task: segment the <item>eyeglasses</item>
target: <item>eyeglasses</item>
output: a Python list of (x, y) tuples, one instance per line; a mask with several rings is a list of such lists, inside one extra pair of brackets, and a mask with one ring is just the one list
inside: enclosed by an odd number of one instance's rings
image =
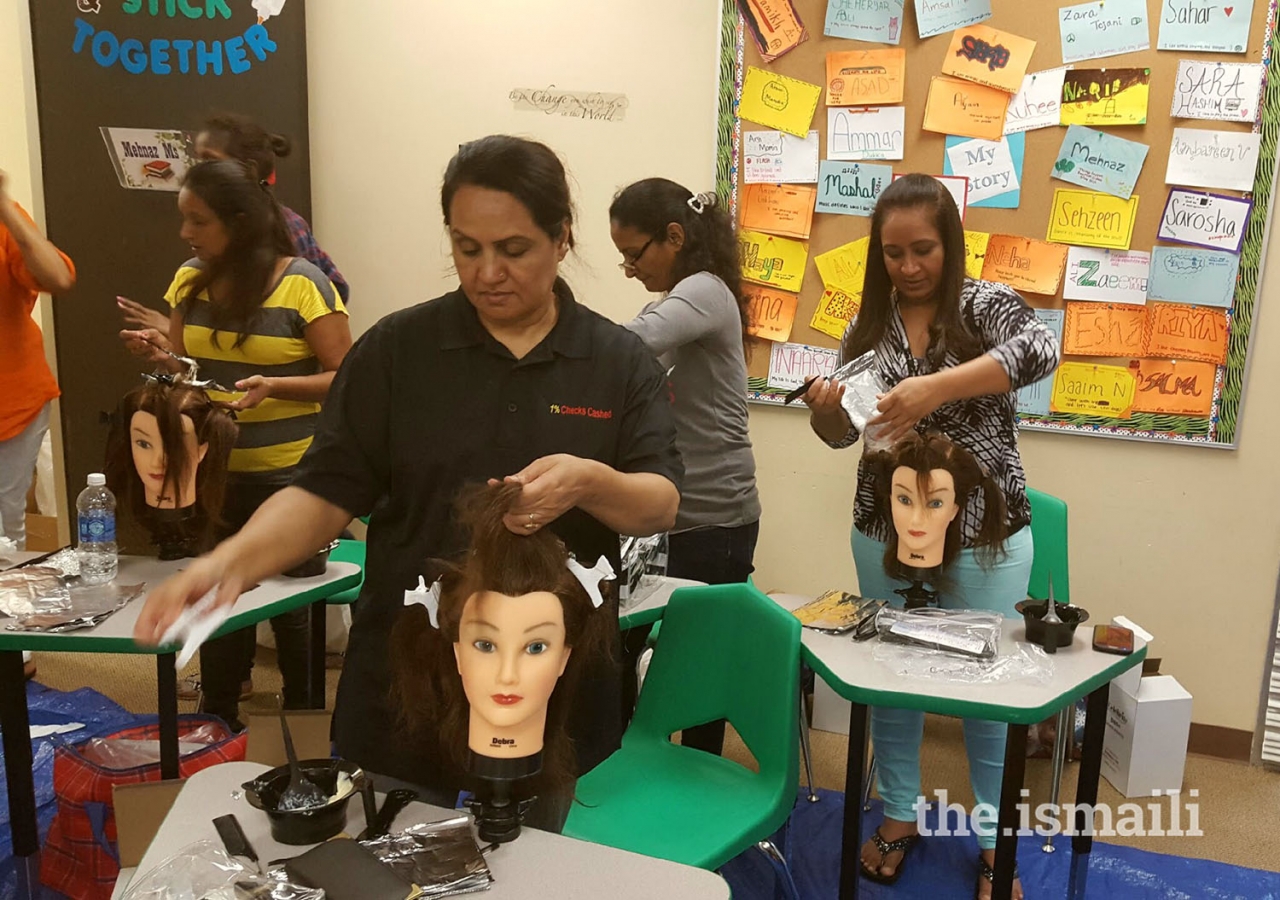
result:
[(618, 264), (619, 268), (624, 272), (634, 272), (636, 266), (644, 254), (655, 239), (651, 237), (631, 259)]

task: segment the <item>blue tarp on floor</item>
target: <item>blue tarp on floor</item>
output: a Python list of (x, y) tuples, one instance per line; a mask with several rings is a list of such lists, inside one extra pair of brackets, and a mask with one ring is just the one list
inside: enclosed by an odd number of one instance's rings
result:
[[(1176, 856), (1181, 838), (1169, 837), (1169, 854), (1154, 853), (1095, 841), (1090, 862), (1087, 897), (1114, 900), (1280, 900), (1280, 874)], [(844, 794), (819, 790), (820, 802), (811, 805), (802, 793), (788, 827), (774, 840), (785, 851), (802, 900), (836, 900), (838, 889)], [(975, 837), (933, 837), (920, 841), (911, 852), (900, 880), (893, 886), (883, 886), (863, 879), (860, 897), (870, 900), (969, 900), (974, 896), (977, 874), (977, 846)], [(1025, 892), (1030, 899), (1065, 896), (1071, 859), (1070, 838), (1058, 836), (1054, 842), (1057, 853), (1042, 853), (1043, 838), (1028, 835), (1019, 839), (1018, 861)], [(759, 853), (750, 852), (731, 861), (721, 871), (732, 887), (734, 900), (769, 900), (784, 896), (777, 888), (772, 870)], [(878, 800), (863, 818), (864, 834), (869, 834), (882, 817)], [(929, 815), (936, 822), (936, 810)]]

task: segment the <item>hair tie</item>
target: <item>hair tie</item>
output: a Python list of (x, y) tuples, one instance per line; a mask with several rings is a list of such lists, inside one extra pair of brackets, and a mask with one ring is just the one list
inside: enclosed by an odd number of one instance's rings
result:
[(702, 215), (705, 209), (713, 207), (717, 204), (717, 198), (714, 193), (706, 192), (699, 192), (686, 201), (688, 206), (698, 215)]

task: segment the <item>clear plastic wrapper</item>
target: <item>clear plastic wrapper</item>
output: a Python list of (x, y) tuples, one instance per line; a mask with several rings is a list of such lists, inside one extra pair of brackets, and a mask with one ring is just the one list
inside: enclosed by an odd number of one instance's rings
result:
[[(31, 610), (17, 615), (5, 628), (11, 631), (65, 632), (92, 627), (144, 592), (145, 584), (121, 585), (114, 582), (92, 585), (80, 585), (74, 580), (64, 584), (65, 599), (62, 592), (53, 592), (35, 601)], [(32, 567), (18, 572), (30, 572)]]
[(17, 550), (17, 546), (14, 541), (6, 537), (0, 536), (0, 568), (14, 563)]
[(658, 587), (667, 571), (668, 536), (666, 532), (646, 537), (624, 537), (621, 542), (621, 562), (622, 574), (617, 583), (620, 612), (625, 612), (638, 604)]
[[(79, 752), (87, 761), (109, 769), (126, 769), (160, 762), (159, 740), (147, 740), (104, 738), (93, 738), (81, 745)], [(180, 758), (222, 741), (228, 737), (228, 730), (221, 723), (209, 722), (184, 734), (178, 745)]]
[(845, 389), (841, 404), (854, 428), (862, 435), (865, 449), (872, 452), (886, 449), (891, 445), (879, 439), (876, 429), (867, 429), (867, 423), (878, 414), (878, 397), (890, 390), (876, 368), (874, 351), (868, 351), (859, 357), (844, 364), (832, 372), (831, 379), (843, 385)]
[(929, 649), (955, 656), (991, 661), (996, 658), (1003, 617), (998, 613), (981, 610), (953, 610), (930, 608), (907, 610), (886, 606), (877, 614), (876, 626), (881, 641)]
[(37, 565), (0, 573), (0, 613), (10, 617), (28, 616), (39, 610), (57, 611), (69, 609), (71, 600), (70, 591), (59, 569), (43, 565)]
[(1038, 646), (1021, 642), (1016, 643), (1012, 652), (1006, 652), (994, 659), (986, 660), (956, 655), (922, 646), (880, 641), (873, 647), (873, 658), (902, 677), (938, 681), (959, 684), (991, 684), (1021, 682), (1048, 683), (1053, 679), (1054, 660)]
[(421, 897), (442, 897), (488, 890), (493, 880), (483, 856), (475, 840), (469, 816), (459, 816), (446, 820), (412, 826), (400, 832), (385, 835), (361, 843), (384, 863), (396, 870), (402, 877), (422, 890)]
[(282, 869), (263, 875), (232, 858), (214, 841), (201, 841), (188, 846), (153, 869), (136, 877), (124, 894), (122, 900), (324, 900), (323, 890), (299, 886), (288, 881)]

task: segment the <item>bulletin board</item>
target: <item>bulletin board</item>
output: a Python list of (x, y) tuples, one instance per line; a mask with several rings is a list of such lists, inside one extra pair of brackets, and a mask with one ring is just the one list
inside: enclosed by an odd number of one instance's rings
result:
[[(1168, 394), (1176, 382), (1166, 371), (1200, 373), (1197, 385), (1180, 384), (1180, 391), (1213, 392), (1207, 416), (1135, 411), (1123, 417), (1053, 411), (1019, 415), (1021, 427), (1037, 430), (1226, 447), (1237, 445), (1252, 329), (1257, 314), (1258, 288), (1270, 218), (1280, 124), (1280, 62), (1274, 52), (1276, 0), (1254, 1), (1246, 53), (1156, 49), (1165, 0), (1146, 0), (1150, 47), (1146, 50), (1069, 63), (1075, 69), (1149, 69), (1149, 102), (1145, 125), (1094, 125), (1098, 131), (1150, 146), (1132, 194), (1139, 199), (1128, 250), (1150, 252), (1155, 247), (1185, 248), (1156, 237), (1171, 189), (1253, 200), (1238, 252), (1238, 273), (1233, 296), (1228, 288), (1215, 320), (1228, 331), (1223, 363), (1143, 360), (1137, 356), (1063, 355), (1063, 363), (1128, 369), (1134, 376), (1134, 394), (1143, 386)], [(805, 41), (772, 61), (763, 60), (749, 21), (743, 19), (734, 0), (724, 0), (724, 31), (721, 42), (717, 188), (738, 219), (744, 194), (743, 134), (770, 127), (737, 117), (748, 66), (823, 87), (809, 128), (818, 132), (819, 159), (827, 160), (827, 53), (900, 47), (905, 51), (903, 160), (871, 160), (901, 173), (942, 174), (947, 137), (922, 128), (931, 79), (941, 71), (953, 36), (951, 31), (919, 39), (914, 0), (905, 1), (897, 45), (823, 36), (828, 0), (794, 0), (794, 8), (807, 33)], [(1024, 132), (1025, 150), (1017, 208), (967, 208), (964, 221), (966, 231), (1019, 236), (1046, 241), (1056, 189), (1083, 191), (1087, 188), (1051, 177), (1068, 126), (1058, 125)], [(1175, 128), (1262, 134), (1251, 191), (1180, 187), (1165, 183), (1166, 165)], [(1171, 108), (1180, 61), (1263, 64), (1264, 86), (1253, 123), (1172, 117)], [(816, 213), (813, 217), (803, 278), (787, 343), (834, 349), (839, 340), (809, 324), (825, 290), (813, 258), (869, 234), (870, 217)], [(1036, 41), (1027, 74), (1064, 66), (1057, 8), (1078, 5), (1066, 0), (1047, 3), (1022, 0), (991, 0), (992, 15), (981, 24)], [(787, 390), (769, 383), (772, 342), (752, 338), (749, 357), (749, 398), (755, 402), (780, 403)], [(1067, 311), (1062, 277), (1054, 294), (1019, 291), (1037, 309)], [(1147, 301), (1146, 317), (1165, 304)], [(1152, 397), (1138, 404), (1163, 406), (1163, 400)], [(1054, 383), (1047, 380), (1040, 388), (1053, 392)], [(1151, 376), (1164, 367), (1165, 379)]]

